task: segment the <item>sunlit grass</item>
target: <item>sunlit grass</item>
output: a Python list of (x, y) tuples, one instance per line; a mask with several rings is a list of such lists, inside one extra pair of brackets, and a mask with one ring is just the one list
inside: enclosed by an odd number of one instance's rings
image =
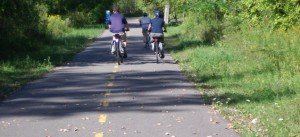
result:
[[(224, 115), (234, 124), (234, 128), (241, 133), (242, 136), (268, 136), (272, 137), (291, 136), (297, 136), (300, 132), (300, 98), (299, 91), (300, 87), (299, 58), (300, 47), (299, 34), (297, 29), (293, 30), (288, 33), (280, 30), (275, 33), (268, 32), (267, 30), (248, 30), (245, 32), (234, 34), (227, 34), (225, 39), (212, 45), (208, 45), (196, 39), (186, 39), (184, 35), (180, 35), (180, 27), (168, 29), (167, 47), (172, 56), (178, 63), (186, 74), (195, 84), (203, 94), (207, 103), (210, 103)], [(268, 42), (275, 46), (268, 46)]]
[(92, 39), (99, 35), (103, 29), (99, 25), (94, 27), (85, 28), (79, 29), (75, 29), (65, 34), (61, 37), (55, 38), (44, 43), (39, 47), (43, 47), (39, 50), (33, 51), (29, 53), (17, 53), (13, 59), (7, 60), (0, 60), (0, 100), (3, 99), (17, 89), (26, 83), (42, 76), (51, 70), (55, 66), (59, 65), (69, 60), (77, 53), (84, 49)]

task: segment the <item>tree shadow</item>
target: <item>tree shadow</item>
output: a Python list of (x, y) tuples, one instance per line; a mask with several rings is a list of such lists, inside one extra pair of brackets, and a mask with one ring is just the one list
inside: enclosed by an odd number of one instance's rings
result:
[[(27, 116), (59, 117), (64, 116), (74, 115), (78, 113), (97, 112), (109, 112), (113, 113), (128, 112), (141, 112), (162, 113), (162, 106), (169, 111), (192, 111), (188, 108), (172, 109), (172, 106), (179, 106), (202, 105), (204, 104), (203, 100), (196, 90), (185, 78), (181, 73), (180, 70), (144, 71), (141, 69), (133, 71), (131, 70), (124, 70), (118, 73), (111, 72), (111, 69), (116, 60), (110, 53), (110, 47), (111, 37), (106, 35), (103, 37), (95, 38), (93, 43), (83, 51), (75, 55), (73, 59), (58, 67), (51, 73), (47, 74), (44, 78), (29, 83), (25, 86), (18, 90), (4, 101), (0, 103), (0, 117)], [(133, 67), (137, 67), (143, 64), (153, 68), (153, 65), (160, 65), (155, 63), (153, 51), (144, 48), (141, 36), (128, 36), (129, 40), (127, 50), (129, 56), (122, 65), (129, 65)], [(175, 64), (170, 58), (162, 61), (161, 65)], [(114, 75), (114, 81), (115, 85), (109, 88), (108, 84), (111, 80), (112, 75)], [(105, 107), (102, 103), (108, 100), (110, 103), (109, 107)], [(181, 91), (184, 89), (186, 92)]]

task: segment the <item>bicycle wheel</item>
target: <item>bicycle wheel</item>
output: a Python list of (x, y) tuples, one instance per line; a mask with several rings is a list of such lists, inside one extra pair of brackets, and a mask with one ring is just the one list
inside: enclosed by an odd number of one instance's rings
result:
[(155, 48), (154, 46), (155, 50), (156, 60), (157, 65), (159, 63), (158, 59), (159, 61), (159, 53), (158, 46), (158, 42), (155, 42), (154, 44)]
[(122, 64), (121, 63), (121, 58), (119, 46), (119, 42), (117, 42), (115, 46), (116, 48), (116, 57), (118, 65)]

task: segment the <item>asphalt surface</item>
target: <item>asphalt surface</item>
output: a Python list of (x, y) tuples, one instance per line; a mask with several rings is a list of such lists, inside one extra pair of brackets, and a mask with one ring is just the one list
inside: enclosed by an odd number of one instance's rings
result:
[(80, 53), (75, 56), (73, 60), (65, 65), (55, 68), (55, 70), (41, 79), (32, 82), (23, 87), (0, 104), (0, 137), (236, 137), (240, 136), (228, 127), (230, 124), (226, 121), (208, 105), (205, 105), (199, 93), (181, 72), (179, 67), (167, 53), (165, 59), (160, 60), (160, 64), (156, 64), (155, 56), (152, 51), (143, 47), (142, 36), (141, 30), (138, 25), (138, 18), (129, 18), (130, 30), (128, 33), (128, 58), (124, 60), (124, 63), (118, 66), (114, 57), (110, 55), (109, 44), (111, 40), (111, 34), (107, 30), (97, 38), (90, 46)]

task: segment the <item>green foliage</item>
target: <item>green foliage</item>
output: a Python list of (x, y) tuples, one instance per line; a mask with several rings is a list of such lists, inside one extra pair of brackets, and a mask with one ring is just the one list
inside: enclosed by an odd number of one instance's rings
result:
[(200, 40), (205, 43), (213, 43), (220, 39), (223, 35), (222, 30), (223, 32), (223, 26), (220, 21), (214, 20), (202, 20), (199, 18), (193, 18), (198, 15), (200, 14), (194, 13), (190, 13), (188, 17), (186, 19), (184, 25), (184, 29), (185, 37), (188, 38)]
[(83, 27), (83, 26), (92, 24), (94, 22), (91, 19), (91, 14), (84, 12), (75, 12), (68, 14), (68, 15), (71, 22), (71, 25), (76, 28), (78, 28)]
[(274, 28), (288, 28), (298, 23), (299, 23), (300, 8), (300, 4), (298, 0), (288, 0), (290, 1), (278, 0), (273, 1), (267, 0), (239, 0), (241, 1), (233, 2), (229, 2), (228, 5), (228, 10), (226, 11), (228, 15), (227, 17), (230, 18), (237, 18), (234, 16), (237, 16), (239, 20), (248, 21), (249, 21), (252, 26), (266, 26), (266, 25), (270, 26)]
[(0, 48), (1, 58), (7, 58), (14, 54), (14, 52), (19, 51), (26, 51), (30, 50), (35, 49), (37, 45), (32, 43), (34, 43), (44, 37), (46, 24), (47, 8), (42, 4), (37, 1), (27, 0), (22, 0), (12, 1), (7, 0), (1, 1), (0, 10), (1, 8), (0, 15), (0, 42), (1, 46)]
[[(87, 42), (92, 38), (96, 37), (103, 29), (99, 26), (94, 27), (78, 29), (73, 29), (61, 36), (53, 38), (49, 43), (47, 42), (41, 43), (43, 49), (24, 53), (18, 53), (14, 54), (14, 57), (9, 60), (0, 60), (0, 101), (6, 97), (19, 88), (23, 85), (35, 79), (39, 78), (50, 71), (54, 66), (60, 65), (68, 61), (77, 53), (87, 46)], [(51, 17), (57, 18), (57, 16), (53, 16)]]
[(114, 4), (114, 5), (119, 7), (120, 8), (120, 12), (124, 14), (126, 16), (139, 16), (143, 13), (142, 12), (138, 7), (137, 5), (138, 1), (136, 0), (125, 0), (127, 1), (121, 0), (117, 0)]
[(49, 16), (48, 17), (48, 22), (47, 29), (47, 33), (53, 37), (60, 37), (68, 31), (70, 30), (66, 21), (62, 20), (60, 16), (58, 15), (51, 15)]
[[(299, 29), (299, 25), (291, 28), (287, 30), (283, 29), (274, 30), (270, 28), (261, 28), (259, 27), (255, 28), (249, 27), (242, 30), (238, 32), (232, 32), (232, 34), (227, 34), (227, 38), (222, 41), (220, 45), (224, 45), (231, 46), (244, 50), (247, 54), (252, 55), (256, 55), (256, 54), (260, 55), (266, 59), (270, 61), (268, 65), (270, 70), (277, 73), (282, 77), (286, 77), (285, 75), (289, 74), (288, 76), (298, 73), (300, 70), (299, 68), (300, 62), (299, 54), (300, 50), (299, 46), (300, 42), (298, 38), (300, 34)], [(239, 39), (239, 41), (236, 40)]]
[(230, 35), (227, 31), (226, 37), (212, 45), (199, 42), (197, 38), (191, 39), (186, 39), (186, 34), (182, 32), (182, 25), (174, 30), (169, 28), (169, 34), (174, 34), (174, 37), (165, 39), (169, 46), (168, 49), (171, 53), (173, 57), (179, 64), (189, 78), (194, 82), (205, 97), (207, 102), (212, 102), (214, 106), (220, 110), (233, 124), (237, 131), (241, 132), (241, 136), (296, 136), (299, 132), (299, 103), (300, 93), (299, 89), (300, 71), (299, 66), (300, 60), (299, 56), (300, 50), (298, 37), (300, 36), (299, 27), (293, 27), (285, 31), (285, 29), (274, 30), (271, 28), (244, 28), (239, 31), (233, 31)]
[[(52, 0), (50, 1), (45, 1), (47, 4), (49, 8), (49, 14), (60, 15), (62, 16), (66, 16), (70, 17), (74, 19), (74, 26), (78, 27), (82, 27), (83, 26), (79, 24), (81, 23), (90, 24), (100, 23), (104, 23), (105, 15), (105, 11), (111, 9), (111, 5), (117, 0), (90, 0), (86, 1), (78, 0)], [(85, 16), (85, 18), (82, 17)]]

